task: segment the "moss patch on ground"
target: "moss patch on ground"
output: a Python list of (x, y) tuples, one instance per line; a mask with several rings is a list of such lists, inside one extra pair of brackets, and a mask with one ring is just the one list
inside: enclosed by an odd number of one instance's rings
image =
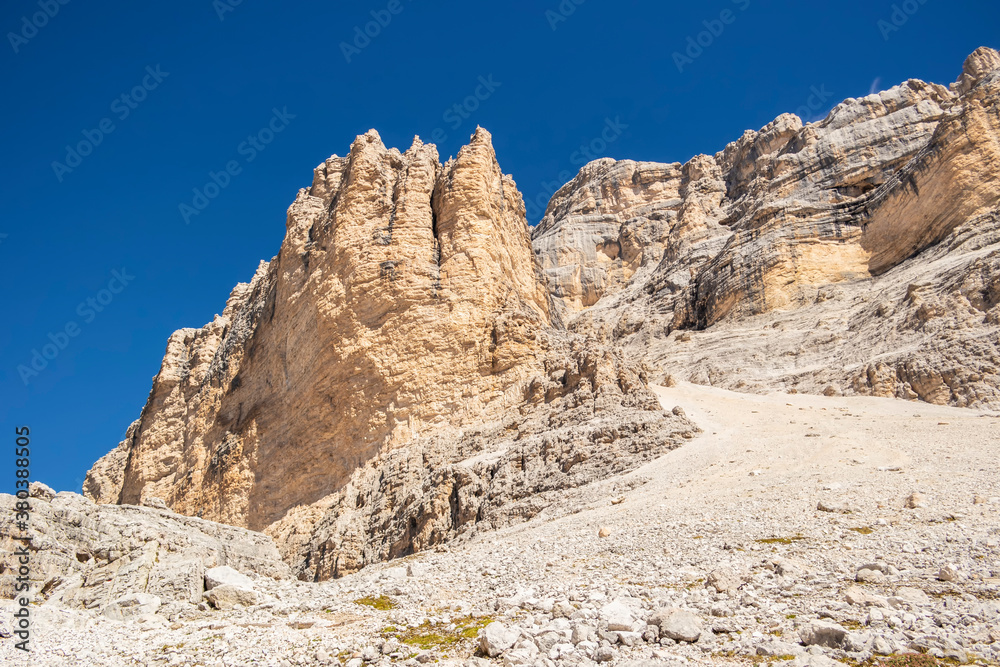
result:
[(780, 537), (759, 539), (755, 540), (757, 543), (764, 544), (782, 544), (786, 545), (791, 544), (797, 541), (805, 540), (806, 538), (796, 535), (798, 536), (786, 537)]
[(494, 620), (490, 617), (478, 618), (468, 616), (453, 619), (450, 623), (440, 623), (434, 624), (427, 621), (418, 627), (405, 629), (387, 628), (383, 631), (383, 637), (394, 637), (403, 644), (422, 650), (441, 649), (455, 646), (463, 642), (470, 643), (478, 637), (479, 631)]
[(390, 610), (396, 608), (397, 604), (390, 598), (384, 595), (383, 595), (376, 598), (369, 596), (358, 599), (354, 601), (357, 604), (371, 607), (377, 610), (384, 611)]

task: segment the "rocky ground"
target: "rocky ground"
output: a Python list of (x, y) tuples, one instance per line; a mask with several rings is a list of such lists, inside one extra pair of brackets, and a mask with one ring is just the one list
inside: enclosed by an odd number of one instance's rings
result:
[[(375, 566), (323, 584), (209, 568), (203, 601), (166, 601), (146, 593), (90, 610), (52, 600), (34, 606), (33, 653), (25, 657), (10, 638), (0, 639), (0, 663), (16, 665), (271, 665), (464, 663), (544, 666), (645, 661), (683, 665), (787, 661), (793, 667), (862, 663), (895, 653), (918, 652), (952, 663), (1000, 663), (1000, 466), (996, 453), (1000, 415), (891, 399), (773, 394), (747, 395), (683, 383), (656, 390), (665, 409), (679, 407), (705, 430), (701, 436), (633, 472), (570, 492), (529, 522)], [(3, 599), (2, 622), (8, 632), (12, 602)]]

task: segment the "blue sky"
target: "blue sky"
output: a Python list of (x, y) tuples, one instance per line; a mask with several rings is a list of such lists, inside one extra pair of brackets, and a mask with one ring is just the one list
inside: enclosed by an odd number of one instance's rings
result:
[[(117, 444), (144, 404), (171, 331), (203, 325), (222, 309), (231, 289), (277, 252), (284, 233), (285, 212), (299, 188), (310, 184), (312, 168), (331, 154), (345, 155), (353, 138), (374, 126), (388, 145), (407, 149), (415, 134), (437, 143), (443, 159), (456, 153), (478, 124), (491, 130), (500, 163), (524, 192), (534, 224), (550, 192), (574, 174), (587, 155), (671, 162), (718, 151), (748, 128), (757, 129), (785, 111), (821, 116), (837, 102), (915, 78), (949, 84), (957, 78), (964, 58), (979, 45), (1000, 47), (1000, 7), (996, 2), (924, 0), (822, 3), (725, 0), (695, 3), (588, 0), (489, 3), (407, 0), (277, 3), (254, 0), (184, 0), (168, 3), (97, 3), (80, 0), (10, 0), (0, 11), (2, 84), (0, 262), (7, 305), (0, 333), (0, 424), (11, 446), (16, 425), (33, 430), (32, 475), (60, 490), (78, 490), (91, 463)], [(51, 360), (25, 383), (18, 370), (47, 345)], [(0, 448), (0, 489), (12, 487), (13, 446)]]

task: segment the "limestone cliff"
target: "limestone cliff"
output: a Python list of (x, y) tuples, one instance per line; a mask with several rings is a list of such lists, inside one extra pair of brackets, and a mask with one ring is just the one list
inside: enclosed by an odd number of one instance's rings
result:
[(1000, 53), (983, 47), (969, 57), (958, 82), (949, 87), (912, 80), (884, 92), (839, 103), (823, 121), (804, 125), (796, 116), (784, 114), (758, 132), (749, 131), (714, 156), (700, 155), (683, 165), (600, 160), (588, 165), (554, 196), (532, 240), (553, 292), (555, 309), (571, 330), (588, 333), (625, 350), (629, 358), (646, 362), (659, 382), (669, 375), (730, 388), (886, 395), (964, 406), (1000, 406), (1000, 316), (996, 288), (1000, 256), (996, 224), (1000, 192)]
[(83, 490), (100, 503), (138, 504), (161, 497), (173, 511), (267, 532), (299, 578), (323, 579), (554, 509), (568, 490), (634, 468), (685, 440), (698, 430), (681, 411), (663, 412), (646, 383), (678, 378), (740, 390), (876, 394), (959, 406), (1000, 406), (1000, 56), (985, 47), (970, 55), (959, 81), (949, 87), (912, 80), (884, 92), (840, 103), (821, 122), (806, 124), (788, 113), (712, 155), (699, 155), (682, 165), (599, 160), (589, 164), (554, 196), (540, 225), (529, 231), (520, 192), (498, 166), (489, 134), (480, 128), (455, 159), (441, 165), (435, 148), (418, 140), (404, 153), (384, 147), (374, 130), (356, 139), (348, 156), (326, 159), (288, 210), (287, 234), (278, 255), (234, 291), (221, 315), (201, 329), (183, 329), (172, 336), (148, 401), (123, 442), (90, 470)]
[(548, 294), (533, 255), (522, 199), (511, 178), (500, 172), (488, 133), (480, 128), (455, 160), (440, 165), (435, 147), (416, 141), (405, 153), (385, 148), (374, 130), (356, 139), (347, 158), (332, 157), (316, 169), (311, 188), (301, 191), (289, 210), (286, 237), (277, 258), (261, 265), (251, 283), (236, 287), (221, 316), (200, 330), (186, 329), (173, 334), (146, 407), (120, 447), (97, 463), (86, 479), (85, 493), (101, 503), (140, 504), (151, 497), (162, 498), (174, 511), (280, 535), (279, 548), (304, 577), (326, 577), (352, 571), (368, 562), (436, 544), (486, 521), (493, 525), (534, 515), (541, 507), (517, 502), (543, 490), (577, 485), (636, 465), (653, 453), (675, 445), (695, 428), (683, 418), (662, 411), (637, 370), (618, 353), (552, 327)]

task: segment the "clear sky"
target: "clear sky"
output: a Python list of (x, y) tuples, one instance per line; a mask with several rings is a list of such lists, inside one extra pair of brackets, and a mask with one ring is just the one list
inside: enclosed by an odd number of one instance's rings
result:
[(2, 83), (0, 261), (5, 305), (0, 340), (0, 490), (13, 488), (15, 426), (32, 429), (32, 476), (60, 490), (79, 490), (89, 465), (116, 445), (145, 402), (171, 331), (201, 326), (222, 310), (233, 285), (251, 278), (260, 260), (275, 255), (285, 232), (285, 211), (316, 166), (331, 154), (345, 155), (354, 136), (376, 127), (386, 144), (406, 150), (415, 134), (437, 144), (443, 160), (456, 153), (478, 124), (490, 130), (502, 169), (512, 174), (529, 203), (530, 222), (537, 222), (548, 196), (592, 156), (671, 162), (718, 151), (746, 129), (758, 129), (784, 111), (819, 118), (838, 102), (916, 78), (948, 84), (958, 77), (964, 58), (979, 45), (1000, 47), (1000, 5), (992, 0), (860, 0), (832, 3), (731, 0), (696, 2), (577, 0), (478, 2), (403, 0), (273, 2), (242, 0), (112, 3), (77, 0), (8, 0), (0, 11)]

